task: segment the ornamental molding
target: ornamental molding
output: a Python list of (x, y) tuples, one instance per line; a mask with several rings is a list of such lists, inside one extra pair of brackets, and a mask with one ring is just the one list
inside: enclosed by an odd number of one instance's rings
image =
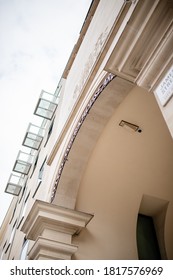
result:
[(83, 112), (80, 117), (69, 141), (63, 156), (57, 175), (54, 186), (53, 187), (51, 195), (51, 201), (52, 203), (55, 197), (56, 193), (56, 192), (61, 176), (64, 167), (73, 144), (78, 133), (90, 110), (100, 95), (107, 86), (116, 76), (110, 73), (109, 73), (102, 83), (93, 95), (87, 104)]
[(93, 51), (89, 54), (88, 59), (84, 66), (83, 70), (80, 72), (82, 72), (81, 77), (78, 83), (75, 88), (73, 95), (73, 99), (76, 99), (78, 95), (82, 92), (83, 87), (87, 80), (95, 63), (99, 56), (102, 50), (108, 36), (108, 27), (106, 27), (104, 31), (101, 33), (96, 42), (94, 47)]
[(173, 54), (172, 50), (173, 40), (173, 1), (165, 0), (158, 0), (154, 1), (148, 0), (143, 1), (138, 1), (135, 8), (120, 37), (114, 48), (106, 65), (105, 70), (133, 82), (149, 91), (154, 91), (159, 82), (172, 65), (173, 61)]

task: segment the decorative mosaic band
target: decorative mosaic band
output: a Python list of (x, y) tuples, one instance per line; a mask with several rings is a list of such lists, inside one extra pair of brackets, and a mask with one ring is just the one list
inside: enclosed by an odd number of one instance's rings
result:
[(72, 147), (74, 141), (85, 119), (90, 110), (97, 99), (106, 87), (115, 77), (116, 76), (111, 73), (109, 73), (103, 82), (99, 87), (91, 98), (83, 112), (75, 128), (68, 144), (63, 157), (62, 161), (60, 165), (55, 183), (52, 191), (51, 198), (51, 202), (52, 202), (55, 196), (59, 181), (60, 181), (61, 175), (67, 159), (70, 151)]

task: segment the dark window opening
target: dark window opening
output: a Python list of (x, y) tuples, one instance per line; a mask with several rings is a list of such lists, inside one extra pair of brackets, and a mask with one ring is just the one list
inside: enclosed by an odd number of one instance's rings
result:
[(7, 249), (6, 247), (5, 255), (7, 253), (11, 244), (8, 244)]
[(10, 225), (12, 221), (13, 220), (15, 212), (16, 212), (17, 204), (16, 202), (16, 204), (13, 211), (11, 219), (9, 223)]
[(46, 156), (40, 168), (38, 176), (38, 183), (35, 191), (33, 195), (33, 199), (34, 198), (38, 190), (39, 189), (42, 182), (43, 175), (44, 171), (45, 164), (46, 162), (47, 156)]
[(54, 124), (55, 116), (51, 123), (49, 128), (46, 141), (44, 145), (44, 147), (45, 147), (49, 139), (51, 134), (52, 134)]
[(41, 180), (38, 184), (32, 197), (34, 198), (38, 190), (39, 189), (42, 182)]
[(43, 176), (44, 169), (47, 157), (47, 155), (43, 162), (39, 171), (38, 179), (41, 180), (42, 180)]
[(7, 241), (6, 241), (3, 246), (3, 250), (4, 249), (7, 243)]
[(24, 186), (22, 192), (19, 202), (19, 204), (24, 196), (25, 191), (27, 186), (27, 181), (26, 181)]
[(24, 201), (24, 204), (22, 210), (22, 216), (17, 227), (17, 230), (19, 228), (25, 216), (25, 214), (27, 206), (27, 202), (29, 198), (30, 194), (30, 190), (26, 197)]
[(33, 168), (32, 173), (30, 177), (31, 178), (32, 177), (37, 165), (39, 156), (39, 153), (38, 153), (35, 159), (34, 165)]

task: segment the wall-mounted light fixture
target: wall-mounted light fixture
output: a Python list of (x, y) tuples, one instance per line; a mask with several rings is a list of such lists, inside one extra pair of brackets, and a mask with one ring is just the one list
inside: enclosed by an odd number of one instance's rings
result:
[(141, 133), (142, 131), (142, 130), (138, 125), (122, 120), (121, 120), (119, 124), (119, 126), (127, 128), (135, 132), (137, 132)]

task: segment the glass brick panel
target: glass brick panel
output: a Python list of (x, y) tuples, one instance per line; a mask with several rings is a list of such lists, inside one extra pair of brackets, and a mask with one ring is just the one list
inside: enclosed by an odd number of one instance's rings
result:
[(43, 137), (39, 136), (35, 134), (30, 133), (26, 133), (23, 143), (23, 145), (31, 148), (34, 149), (38, 150), (41, 144)]
[(25, 146), (30, 147), (32, 149), (38, 150), (40, 146), (43, 139), (44, 131), (44, 129), (30, 123), (25, 136), (22, 144)]
[(30, 154), (20, 151), (19, 152), (13, 168), (13, 171), (26, 175), (27, 175), (29, 171), (33, 161), (33, 156)]
[(25, 179), (21, 174), (20, 176), (18, 175), (11, 174), (6, 187), (5, 192), (10, 194), (18, 196), (19, 195), (22, 188), (24, 185)]
[(34, 114), (50, 120), (51, 120), (56, 109), (57, 105), (55, 102), (56, 100), (56, 96), (44, 91), (42, 91), (39, 99), (35, 109)]
[(27, 175), (30, 169), (31, 165), (30, 163), (29, 165), (29, 163), (18, 160), (16, 160), (13, 170), (13, 171), (18, 172), (24, 174), (26, 174)]
[(41, 99), (39, 99), (37, 106), (35, 110), (34, 114), (50, 120), (51, 120), (56, 109), (57, 106), (58, 105), (52, 102)]
[(21, 190), (21, 186), (9, 183), (8, 183), (6, 188), (5, 191), (7, 193), (18, 196), (19, 195)]

